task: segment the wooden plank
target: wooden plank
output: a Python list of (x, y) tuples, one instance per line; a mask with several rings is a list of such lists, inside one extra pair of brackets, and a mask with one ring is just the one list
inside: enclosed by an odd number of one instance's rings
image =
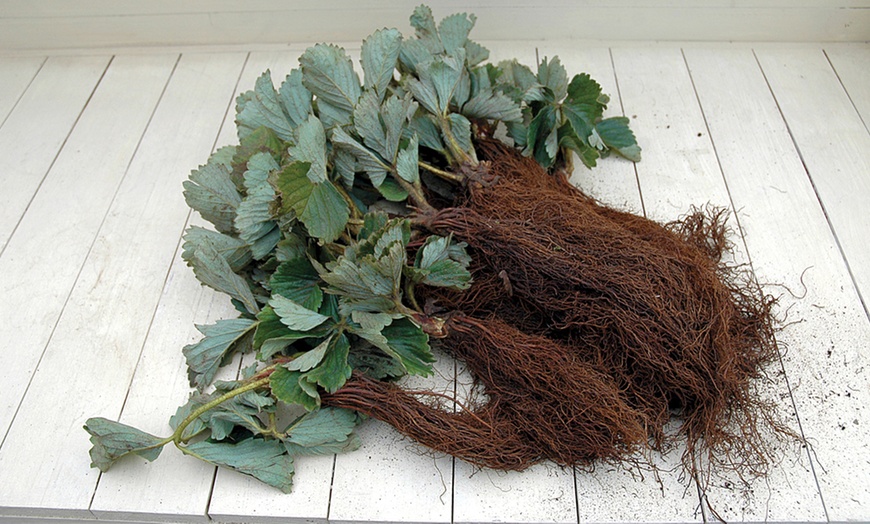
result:
[[(647, 144), (642, 161), (637, 167), (646, 212), (652, 218), (662, 221), (671, 220), (689, 210), (690, 206), (712, 205), (731, 208), (730, 197), (682, 54), (679, 49), (663, 47), (654, 49), (614, 49), (613, 55), (624, 106), (638, 118), (631, 120), (640, 144)], [(771, 400), (781, 402), (785, 399), (784, 409), (788, 409), (788, 388), (783, 376), (773, 376), (774, 384), (761, 393)], [(749, 261), (741, 238), (735, 234), (731, 263), (744, 263)], [(715, 511), (727, 511), (732, 499), (710, 492), (707, 500)], [(753, 486), (759, 495), (747, 494), (749, 506), (763, 508), (766, 503), (765, 487)], [(778, 473), (771, 478), (771, 492), (789, 492), (788, 477), (777, 477)], [(739, 231), (739, 225), (732, 215), (728, 222), (733, 231)], [(773, 514), (788, 513), (788, 506), (771, 510)], [(799, 494), (809, 499), (814, 495), (811, 490)], [(794, 478), (799, 478), (799, 469)]]
[(5, 159), (6, 168), (0, 173), (0, 184), (5, 189), (0, 196), (0, 254), (39, 187), (108, 65), (109, 57), (60, 57), (47, 60), (0, 129), (0, 158)]
[[(172, 257), (172, 264), (119, 420), (155, 434), (169, 434), (168, 417), (187, 400), (191, 390), (188, 380), (186, 362), (181, 350), (184, 345), (197, 341), (202, 337), (194, 325), (211, 323), (220, 318), (230, 318), (238, 315), (226, 296), (201, 285), (181, 258), (181, 243)], [(118, 463), (109, 474), (102, 475), (90, 509), (99, 519), (112, 518), (134, 520), (143, 518), (198, 521), (207, 520), (207, 509), (215, 473), (214, 467), (181, 454), (174, 446), (167, 446), (158, 461), (151, 463), (133, 460)], [(212, 132), (213, 144), (226, 127), (233, 128), (235, 94), (228, 91), (223, 107), (214, 106), (208, 109), (212, 114), (199, 116), (210, 119), (220, 113), (224, 114), (223, 124)], [(197, 215), (192, 215), (188, 225), (212, 227)], [(208, 155), (201, 150), (202, 158), (196, 159), (187, 170), (205, 162)], [(240, 63), (238, 77), (243, 70)]]
[[(228, 470), (218, 469), (208, 508), (208, 515), (214, 520), (238, 522), (263, 522), (316, 519), (326, 519), (329, 501), (333, 464), (333, 456), (309, 457), (297, 460), (292, 494), (285, 494), (252, 478)], [(268, 53), (251, 53), (236, 88), (238, 93), (253, 89), (256, 79), (267, 69), (271, 70), (273, 82), (278, 87), (291, 69), (298, 66), (298, 58), (304, 49), (294, 47), (285, 51)], [(218, 138), (218, 146), (238, 143), (234, 122), (235, 108), (233, 105)]]
[(866, 309), (870, 303), (870, 245), (867, 241), (867, 233), (870, 229), (870, 214), (866, 213), (866, 204), (870, 199), (870, 160), (866, 153), (870, 148), (870, 135), (822, 50), (784, 50), (758, 50), (757, 56), (788, 126), (849, 267)]
[(870, 128), (870, 82), (870, 45), (866, 44), (831, 46), (825, 46), (825, 53), (834, 68), (839, 79), (856, 109), (864, 122), (865, 127)]
[(39, 71), (46, 59), (45, 57), (13, 57), (0, 57), (0, 126), (1, 126)]
[[(806, 321), (794, 327), (795, 335), (810, 343), (806, 351), (789, 351), (805, 367), (794, 393), (806, 436), (814, 447), (813, 458), (818, 460), (816, 471), (829, 519), (833, 521), (862, 520), (869, 517), (866, 501), (870, 499), (868, 484), (855, 479), (870, 477), (870, 447), (865, 426), (870, 385), (864, 374), (867, 365), (870, 330), (845, 272), (838, 259), (835, 246), (839, 247), (846, 260), (859, 294), (864, 297), (864, 313), (870, 293), (870, 247), (866, 244), (870, 219), (865, 212), (870, 193), (870, 165), (866, 153), (870, 148), (870, 137), (821, 51), (758, 50), (756, 54), (787, 125), (836, 240), (832, 242), (821, 233), (814, 235), (805, 230), (806, 220), (796, 221), (795, 242), (807, 242), (798, 249), (789, 250), (786, 259), (814, 254), (812, 259), (798, 258), (796, 271), (808, 269), (804, 280), (808, 295), (794, 314)], [(805, 326), (811, 320), (816, 328)]]
[[(80, 426), (91, 416), (118, 417), (180, 237), (188, 210), (179, 188), (189, 169), (209, 153), (244, 59), (245, 54), (187, 55), (180, 60), (111, 206), (82, 270), (0, 453), (0, 484), (6, 486), (2, 504), (32, 512), (56, 511), (75, 516), (86, 514), (94, 491), (97, 471), (89, 468), (88, 439)], [(53, 436), (48, 442), (33, 438), (33, 434)], [(26, 472), (29, 483), (15, 482)], [(147, 64), (149, 59), (138, 57), (135, 62)]]
[[(17, 356), (8, 360), (0, 370), (0, 383), (4, 384), (5, 392), (0, 401), (0, 432), (5, 436), (58, 319), (103, 219), (174, 65), (175, 57), (161, 57), (134, 61), (118, 57), (107, 73), (50, 171), (43, 185), (0, 258), (0, 286), (4, 299), (0, 304), (0, 354)], [(45, 227), (48, 220), (52, 227)]]
[[(812, 266), (817, 268), (807, 275), (807, 284), (819, 277), (830, 283), (812, 291), (814, 296), (800, 301), (778, 288), (769, 288), (770, 292), (781, 295), (780, 314), (789, 309), (789, 318), (799, 307), (804, 323), (795, 327), (806, 333), (827, 331), (822, 319), (806, 303), (830, 303), (831, 297), (824, 296), (833, 285), (832, 277), (845, 275), (835, 256), (835, 244), (784, 122), (751, 50), (686, 50), (686, 57), (727, 182), (754, 269), (760, 281), (781, 283), (795, 290), (802, 290), (801, 277), (805, 268)], [(780, 520), (821, 521), (826, 517), (808, 454), (789, 451), (782, 464), (772, 470), (771, 478), (762, 489), (768, 492), (767, 500), (762, 494), (747, 502), (739, 491), (713, 486), (707, 491), (710, 499), (726, 501), (720, 514), (728, 520)], [(791, 384), (802, 384), (792, 395), (806, 395), (807, 383), (815, 382), (801, 356), (812, 354), (815, 346), (810, 337), (795, 338), (791, 327), (779, 336), (783, 349), (789, 348), (782, 361)], [(813, 438), (807, 425), (816, 409), (808, 403), (798, 403), (798, 411), (807, 437)], [(791, 416), (793, 407), (783, 404), (783, 410)], [(799, 428), (792, 416), (787, 420), (793, 428)], [(827, 438), (821, 438), (818, 442), (826, 447)]]

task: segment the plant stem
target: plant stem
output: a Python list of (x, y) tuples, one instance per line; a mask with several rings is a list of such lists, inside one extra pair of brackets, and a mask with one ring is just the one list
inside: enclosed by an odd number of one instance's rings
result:
[(404, 190), (408, 193), (410, 198), (421, 211), (425, 213), (434, 213), (436, 210), (428, 201), (423, 194), (422, 187), (419, 182), (412, 184), (403, 179), (399, 176), (394, 176), (395, 179)]
[(418, 166), (430, 172), (443, 179), (453, 182), (461, 182), (465, 179), (460, 175), (442, 170), (424, 162), (420, 161), (418, 162)]
[[(172, 441), (179, 446), (188, 439), (182, 439), (185, 429), (203, 414), (230, 399), (247, 392), (269, 384), (270, 377), (271, 373), (264, 377), (232, 390), (216, 398), (201, 406), (195, 410), (179, 424), (172, 436), (167, 439), (167, 442)], [(262, 371), (257, 375), (262, 375)], [(276, 366), (270, 366), (271, 369)]]

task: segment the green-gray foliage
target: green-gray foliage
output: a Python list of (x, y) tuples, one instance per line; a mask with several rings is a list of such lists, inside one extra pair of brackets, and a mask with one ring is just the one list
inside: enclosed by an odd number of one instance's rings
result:
[[(487, 169), (479, 163), (475, 144), (481, 136), (500, 137), (550, 170), (571, 169), (574, 152), (589, 168), (611, 151), (636, 162), (641, 153), (625, 117), (603, 117), (609, 99), (586, 73), (570, 77), (558, 58), (545, 59), (533, 69), (514, 60), (488, 64), (489, 50), (468, 38), (477, 18), (461, 12), (436, 22), (429, 7), (418, 6), (409, 19), (414, 33), (405, 37), (396, 29), (379, 29), (363, 41), (361, 51), (362, 82), (344, 48), (322, 43), (307, 49), (277, 87), (269, 70), (236, 99), (237, 145), (219, 149), (184, 182), (184, 198), (215, 230), (192, 226), (185, 232), (181, 255), (202, 283), (229, 296), (241, 316), (197, 327), (204, 337), (183, 349), (195, 391), (169, 420), (174, 433), (165, 439), (101, 418), (89, 419), (85, 428), (91, 435), (93, 465), (104, 471), (116, 460), (131, 453), (154, 461), (163, 445), (172, 442), (189, 455), (248, 474), (284, 491), (290, 490), (296, 456), (350, 451), (360, 445), (354, 429), (362, 418), (354, 412), (322, 406), (321, 394), (338, 391), (355, 372), (380, 381), (433, 373), (429, 329), (437, 323), (417, 303), (413, 292), (418, 285), (464, 290), (471, 285), (468, 247), (449, 236), (432, 235), (419, 219), (434, 211), (433, 195), (448, 199), (463, 187), (465, 174)], [(257, 364), (248, 366), (239, 381), (213, 383), (218, 372), (237, 353), (255, 352)]]

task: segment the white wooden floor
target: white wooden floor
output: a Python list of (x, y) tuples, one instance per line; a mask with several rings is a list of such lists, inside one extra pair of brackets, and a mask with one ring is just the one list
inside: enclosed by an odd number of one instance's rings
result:
[[(0, 522), (33, 522), (50, 519), (158, 522), (519, 522), (693, 522), (713, 519), (700, 499), (704, 495), (726, 520), (800, 522), (870, 520), (870, 135), (870, 45), (648, 45), (589, 47), (568, 43), (488, 43), (494, 59), (515, 56), (532, 64), (536, 53), (560, 56), (570, 72), (589, 71), (614, 97), (610, 112), (629, 116), (644, 153), (641, 164), (606, 161), (599, 170), (579, 172), (576, 180), (603, 201), (663, 220), (675, 218), (694, 204), (714, 203), (736, 208), (736, 261), (750, 262), (762, 282), (770, 282), (790, 325), (781, 333), (782, 369), (773, 369), (763, 392), (779, 404), (812, 446), (787, 455), (766, 481), (746, 492), (725, 481), (700, 494), (695, 484), (665, 470), (659, 481), (604, 467), (592, 475), (544, 466), (519, 474), (477, 471), (449, 457), (430, 457), (374, 420), (360, 430), (364, 448), (347, 455), (298, 460), (295, 492), (287, 496), (245, 477), (208, 467), (167, 448), (156, 463), (128, 459), (103, 476), (89, 466), (88, 437), (81, 427), (90, 416), (114, 417), (157, 434), (168, 434), (167, 418), (189, 393), (181, 348), (198, 337), (193, 324), (232, 314), (228, 301), (199, 286), (179, 257), (179, 238), (191, 217), (181, 195), (181, 183), (213, 148), (234, 142), (233, 101), (267, 67), (280, 79), (293, 65), (302, 48), (254, 52), (198, 49), (186, 53), (138, 50), (115, 54), (0, 57), (0, 498)], [(659, 460), (664, 467), (677, 464), (679, 450)]]

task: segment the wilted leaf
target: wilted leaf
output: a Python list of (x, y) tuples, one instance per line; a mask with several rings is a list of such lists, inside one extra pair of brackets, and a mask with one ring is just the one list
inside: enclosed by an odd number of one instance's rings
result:
[(224, 162), (218, 162), (213, 155), (206, 164), (191, 172), (189, 180), (183, 182), (185, 200), (190, 207), (200, 213), (202, 217), (214, 225), (219, 232), (228, 233), (233, 231), (236, 209), (241, 201), (241, 196), (232, 181), (230, 175), (231, 170)]
[(223, 466), (254, 477), (286, 493), (291, 492), (292, 478), (294, 473), (293, 458), (279, 441), (256, 438), (248, 438), (237, 443), (213, 442), (207, 440), (191, 444), (181, 449), (186, 453), (199, 458), (205, 461), (219, 466)]
[[(185, 346), (183, 352), (188, 366), (191, 385), (201, 390), (211, 384), (219, 368), (227, 355), (238, 350), (240, 345), (252, 342), (249, 337), (253, 335), (252, 328), (256, 327), (256, 322), (247, 318), (218, 320), (215, 324), (195, 326), (204, 336), (199, 342)], [(249, 348), (242, 347), (243, 351)]]
[(294, 127), (302, 124), (308, 117), (312, 109), (312, 95), (302, 83), (302, 72), (298, 69), (293, 69), (287, 76), (278, 91), (279, 97), (285, 111)]
[(361, 52), (361, 65), (365, 75), (365, 88), (374, 90), (377, 94), (379, 101), (383, 99), (393, 75), (401, 47), (402, 39), (401, 33), (395, 29), (381, 29), (372, 34), (363, 41)]
[(363, 338), (395, 359), (410, 374), (427, 376), (432, 373), (431, 363), (435, 361), (428, 344), (428, 337), (421, 328), (406, 318), (393, 319), (390, 315), (355, 312), (352, 319), (359, 324), (359, 328), (353, 328), (353, 333)]
[(337, 447), (346, 449), (353, 436), (353, 431), (360, 421), (360, 417), (356, 412), (345, 409), (329, 407), (324, 407), (316, 411), (304, 414), (289, 425), (284, 432), (289, 436), (284, 441), (287, 451), (294, 455), (311, 454), (323, 450), (324, 446)]
[(293, 131), (294, 125), (282, 108), (278, 95), (274, 88), (269, 69), (257, 79), (254, 90), (241, 94), (237, 100), (237, 111), (236, 122), (240, 140), (263, 125), (270, 129), (283, 140), (293, 140)]
[(197, 226), (191, 226), (184, 232), (182, 250), (182, 259), (189, 263), (196, 249), (205, 242), (210, 243), (226, 260), (233, 271), (237, 272), (252, 260), (252, 255), (247, 245), (240, 239), (214, 231)]
[(238, 206), (235, 227), (239, 232), (239, 236), (250, 246), (254, 258), (261, 259), (270, 253), (280, 239), (280, 233), (270, 211), (270, 207), (276, 196), (274, 189), (268, 182), (269, 173), (279, 168), (270, 153), (261, 152), (253, 155), (248, 162), (248, 169), (244, 175), (244, 184), (247, 192), (243, 200)]
[(156, 460), (167, 441), (132, 427), (102, 417), (87, 419), (84, 429), (91, 435), (90, 440), (93, 445), (90, 451), (92, 462), (91, 466), (96, 467), (105, 472), (120, 458), (131, 453), (142, 457), (149, 461)]
[(420, 282), (427, 285), (443, 287), (452, 287), (458, 289), (468, 289), (472, 276), (466, 268), (470, 260), (464, 250), (464, 245), (451, 244), (451, 238), (433, 235), (428, 237), (422, 248), (418, 252), (414, 267), (422, 269)]
[(354, 70), (352, 62), (343, 49), (337, 46), (328, 44), (318, 44), (307, 49), (299, 59), (303, 73), (302, 84), (318, 98), (318, 106), (322, 112), (325, 105), (331, 106), (330, 120), (341, 123), (348, 122), (361, 93), (361, 88), (358, 76)]
[(319, 119), (312, 115), (296, 129), (296, 145), (289, 148), (289, 152), (294, 160), (311, 164), (307, 174), (312, 183), (318, 184), (327, 181), (326, 152), (326, 138), (324, 129)]
[(556, 101), (560, 101), (566, 96), (568, 89), (568, 79), (567, 72), (557, 56), (550, 61), (545, 57), (538, 66), (538, 72), (537, 76), (538, 82), (552, 91)]
[(311, 391), (307, 385), (303, 387), (303, 383), (307, 384), (307, 381), (301, 372), (288, 370), (283, 367), (278, 367), (270, 376), (270, 389), (277, 399), (287, 404), (294, 405), (300, 405), (309, 411), (316, 410), (320, 405), (320, 398), (316, 391)]
[(249, 313), (256, 314), (260, 309), (245, 279), (234, 272), (227, 261), (207, 239), (197, 246), (187, 262), (192, 268), (200, 282), (237, 300), (246, 308)]
[(228, 400), (206, 413), (208, 427), (212, 430), (210, 438), (214, 440), (224, 440), (230, 435), (236, 426), (241, 426), (253, 432), (261, 431), (262, 423), (257, 415), (262, 412), (274, 411), (274, 400), (265, 392), (247, 391)]

